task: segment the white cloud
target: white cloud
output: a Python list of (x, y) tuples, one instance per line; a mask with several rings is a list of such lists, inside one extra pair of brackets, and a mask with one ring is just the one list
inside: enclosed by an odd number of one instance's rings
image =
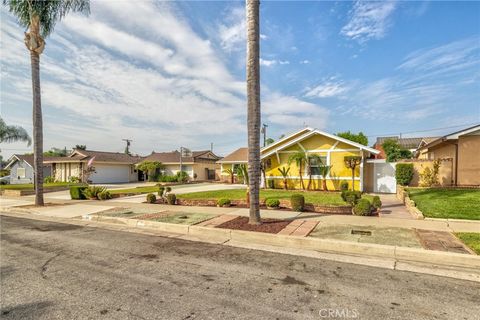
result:
[(353, 6), (352, 10), (350, 12), (350, 20), (341, 30), (341, 34), (349, 38), (356, 40), (361, 43), (365, 42), (372, 39), (379, 39), (384, 37), (388, 28), (391, 23), (390, 19), (397, 5), (398, 4), (394, 1), (370, 2), (356, 1)]
[(246, 45), (246, 26), (245, 9), (242, 7), (235, 7), (227, 14), (227, 18), (225, 22), (219, 26), (219, 30), (218, 31), (221, 42), (222, 48), (227, 51), (233, 51), (244, 50)]
[(260, 39), (265, 40), (269, 39), (268, 38), (268, 36), (264, 34), (260, 34)]
[(338, 81), (334, 78), (330, 78), (330, 79), (312, 88), (307, 88), (305, 95), (307, 97), (315, 97), (324, 98), (337, 96), (345, 92), (347, 88), (342, 81)]
[(260, 58), (260, 65), (263, 66), (270, 67), (278, 64), (281, 65), (286, 65), (290, 64), (290, 61), (286, 60), (267, 59), (264, 59)]
[(300, 61), (300, 64), (308, 64), (312, 63), (308, 60), (304, 60)]

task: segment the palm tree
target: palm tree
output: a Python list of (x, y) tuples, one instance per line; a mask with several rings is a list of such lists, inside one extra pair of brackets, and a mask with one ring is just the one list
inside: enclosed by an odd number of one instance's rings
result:
[(247, 47), (246, 71), (247, 91), (247, 102), (248, 110), (247, 114), (248, 130), (248, 161), (249, 187), (250, 209), (249, 224), (261, 224), (259, 202), (259, 198), (260, 162), (260, 129), (261, 123), (260, 100), (260, 67), (259, 63), (260, 47), (259, 20), (259, 0), (246, 0)]
[(30, 146), (31, 144), (31, 139), (26, 130), (23, 128), (19, 126), (8, 126), (0, 116), (0, 143), (10, 143), (19, 141), (23, 142), (27, 142), (27, 145)]
[(246, 197), (247, 205), (250, 205), (250, 187), (249, 174), (247, 165), (243, 164), (242, 164), (237, 167), (237, 174), (239, 178), (241, 177), (246, 185), (247, 187), (246, 193)]
[(224, 170), (223, 169), (223, 173), (229, 174), (230, 176), (230, 181), (232, 185), (234, 182), (234, 175), (235, 173), (233, 169), (229, 168)]
[(288, 189), (287, 181), (289, 172), (290, 171), (290, 167), (283, 167), (278, 169), (282, 176), (283, 176), (283, 182), (285, 191), (286, 190)]
[(344, 158), (344, 162), (346, 167), (351, 169), (352, 175), (352, 190), (355, 190), (355, 185), (354, 187), (355, 181), (355, 171), (356, 167), (360, 165), (362, 161), (362, 157), (358, 156), (345, 156)]
[(321, 165), (319, 168), (319, 173), (322, 177), (322, 188), (324, 191), (328, 191), (326, 180), (327, 175), (328, 176), (332, 166), (326, 165)]
[(305, 187), (303, 179), (303, 169), (305, 165), (308, 165), (308, 155), (303, 151), (298, 151), (290, 156), (288, 159), (288, 163), (289, 165), (295, 162), (297, 167), (298, 167), (299, 172), (300, 182), (302, 189), (305, 190)]
[(25, 34), (24, 42), (27, 48), (30, 52), (32, 80), (33, 100), (33, 131), (34, 153), (34, 171), (35, 193), (35, 205), (44, 205), (43, 192), (43, 130), (40, 87), (40, 54), (43, 52), (45, 45), (44, 39), (53, 32), (56, 22), (60, 20), (71, 11), (74, 12), (80, 12), (88, 14), (90, 10), (89, 0), (3, 0), (4, 5), (8, 7), (9, 11), (14, 14), (22, 27), (30, 29)]
[(312, 160), (316, 161), (318, 163), (322, 164), (321, 157), (315, 154), (311, 154), (313, 155), (309, 155), (308, 154), (306, 163), (307, 165), (307, 171), (309, 175), (309, 179), (308, 183), (307, 188), (309, 191), (311, 189), (312, 177)]

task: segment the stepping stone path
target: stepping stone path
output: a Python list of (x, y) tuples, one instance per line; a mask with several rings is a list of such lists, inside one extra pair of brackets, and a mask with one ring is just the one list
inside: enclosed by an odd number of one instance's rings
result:
[(301, 236), (305, 237), (315, 228), (318, 223), (317, 221), (307, 220), (294, 220), (282, 230), (278, 233), (284, 235)]
[(457, 238), (449, 232), (418, 229), (414, 229), (422, 245), (425, 249), (451, 252), (458, 253), (468, 254), (472, 254), (472, 252)]
[(195, 225), (199, 226), (212, 227), (216, 227), (224, 223), (232, 220), (238, 217), (237, 215), (221, 215), (219, 216), (218, 216), (209, 220), (204, 221), (198, 224)]

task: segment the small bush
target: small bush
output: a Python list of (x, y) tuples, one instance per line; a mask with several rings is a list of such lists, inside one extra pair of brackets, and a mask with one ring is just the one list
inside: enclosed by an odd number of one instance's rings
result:
[(265, 201), (267, 207), (274, 208), (278, 208), (280, 205), (280, 201), (277, 199), (266, 199), (266, 203)]
[(158, 181), (163, 182), (177, 182), (177, 176), (161, 175), (158, 179)]
[(185, 183), (188, 182), (190, 177), (189, 176), (187, 172), (183, 171), (178, 171), (176, 175), (176, 180), (177, 182), (181, 182)]
[(440, 160), (436, 160), (433, 162), (433, 166), (432, 168), (428, 167), (425, 168), (421, 174), (420, 172), (420, 186), (423, 187), (431, 187), (439, 184), (438, 177), (439, 170), (440, 164)]
[(305, 203), (305, 199), (303, 195), (299, 194), (293, 194), (291, 197), (291, 202), (292, 210), (296, 211), (300, 211), (300, 212), (304, 210)]
[(232, 204), (231, 203), (230, 199), (222, 198), (217, 201), (217, 205), (220, 207), (228, 207)]
[(268, 179), (267, 182), (268, 180), (267, 186), (268, 184), (268, 188), (273, 189), (275, 189), (275, 181), (272, 179)]
[(172, 188), (167, 186), (165, 189), (166, 192), (168, 193), (172, 191)]
[(414, 167), (413, 163), (398, 163), (396, 166), (395, 178), (396, 178), (397, 183), (403, 186), (405, 186), (409, 185), (413, 177), (414, 173)]
[(99, 200), (107, 200), (112, 198), (110, 192), (106, 190), (103, 191), (97, 194), (97, 196)]
[(175, 205), (176, 203), (176, 195), (171, 193), (169, 194), (167, 194), (167, 203), (170, 205)]
[(374, 196), (372, 200), (372, 206), (376, 209), (377, 209), (381, 208), (382, 204), (382, 203), (379, 196)]
[(366, 199), (360, 199), (356, 205), (354, 206), (353, 211), (355, 215), (365, 216), (370, 215), (371, 211), (371, 206), (370, 202)]
[(106, 189), (105, 187), (95, 186), (91, 186), (87, 188), (83, 191), (83, 192), (86, 198), (91, 199), (99, 199), (98, 195), (103, 192), (107, 190)]
[(54, 177), (50, 176), (48, 176), (44, 178), (44, 183), (54, 183), (55, 181)]
[(347, 181), (341, 181), (340, 185), (340, 189), (341, 191), (345, 191), (349, 189), (349, 185)]
[(68, 180), (70, 183), (80, 183), (80, 178), (75, 176), (70, 176)]
[(86, 186), (71, 186), (70, 189), (70, 195), (72, 200), (82, 200), (86, 199), (84, 192), (88, 187)]
[(162, 186), (160, 186), (158, 190), (158, 196), (163, 197), (164, 193), (165, 193), (165, 188)]
[(156, 196), (154, 194), (150, 193), (148, 195), (147, 193), (146, 199), (147, 203), (155, 203), (156, 201)]
[(346, 202), (353, 206), (354, 205), (358, 202), (359, 199), (361, 199), (362, 193), (359, 191), (357, 191), (343, 190), (341, 194), (342, 199)]

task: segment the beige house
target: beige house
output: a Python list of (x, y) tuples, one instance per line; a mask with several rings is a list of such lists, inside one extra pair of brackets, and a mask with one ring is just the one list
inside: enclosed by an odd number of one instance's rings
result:
[(480, 185), (480, 125), (476, 125), (444, 136), (434, 140), (422, 142), (416, 153), (418, 159), (430, 160), (447, 159), (451, 159), (452, 173), (452, 185)]
[(239, 182), (237, 178), (236, 172), (239, 165), (248, 163), (248, 148), (243, 147), (237, 149), (220, 160), (216, 163), (220, 164), (219, 175), (221, 181), (226, 182), (231, 182), (231, 176), (224, 171), (228, 169), (233, 170), (234, 174), (234, 182)]
[(45, 164), (51, 164), (52, 168), (52, 175), (56, 181), (62, 181), (67, 182), (74, 177), (84, 181), (86, 169), (90, 164), (94, 171), (88, 176), (88, 180), (94, 183), (123, 183), (139, 181), (141, 173), (136, 170), (135, 166), (142, 158), (137, 156), (133, 156), (123, 153), (110, 152), (86, 150), (74, 149), (72, 153), (66, 157), (54, 157), (43, 160)]
[(181, 158), (181, 153), (177, 150), (170, 152), (152, 152), (152, 154), (142, 159), (142, 161), (156, 161), (161, 162), (164, 166), (164, 175), (175, 175), (179, 170), (187, 172), (191, 180), (198, 181), (215, 180), (219, 177), (216, 176), (216, 169), (220, 166), (215, 163), (221, 158), (209, 150), (199, 151), (192, 151), (188, 154), (184, 154)]

